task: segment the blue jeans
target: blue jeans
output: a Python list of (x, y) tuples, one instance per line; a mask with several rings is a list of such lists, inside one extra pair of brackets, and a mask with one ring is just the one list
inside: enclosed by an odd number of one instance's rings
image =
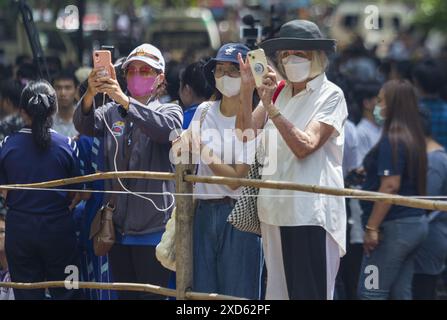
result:
[(425, 239), (428, 231), (428, 224), (425, 216), (418, 216), (386, 221), (381, 224), (381, 238), (377, 247), (371, 252), (369, 258), (364, 254), (360, 274), (358, 288), (359, 299), (367, 299), (380, 300), (389, 299), (408, 300), (412, 298), (412, 280), (414, 272), (414, 263), (417, 250)]
[(212, 203), (199, 200), (194, 219), (194, 276), (193, 287), (196, 292), (216, 293), (254, 299), (260, 299), (260, 283), (263, 259), (262, 258), (262, 247), (260, 238), (254, 234), (239, 231), (226, 221), (234, 206), (226, 203)]
[(419, 249), (416, 257), (415, 266), (415, 273), (420, 274), (437, 275), (441, 274), (444, 269), (447, 257), (447, 213), (441, 211), (437, 217), (429, 222), (429, 229), (427, 237)]

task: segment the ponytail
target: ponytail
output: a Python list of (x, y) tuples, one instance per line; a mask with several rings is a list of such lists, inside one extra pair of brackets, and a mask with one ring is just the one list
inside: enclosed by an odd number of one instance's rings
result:
[(32, 123), (31, 127), (33, 139), (37, 147), (41, 150), (47, 150), (51, 144), (51, 136), (50, 129), (53, 123), (52, 116), (57, 111), (57, 103), (54, 89), (53, 89), (49, 83), (43, 80), (38, 80), (40, 81), (31, 82), (26, 86), (22, 93), (20, 105), (31, 119)]

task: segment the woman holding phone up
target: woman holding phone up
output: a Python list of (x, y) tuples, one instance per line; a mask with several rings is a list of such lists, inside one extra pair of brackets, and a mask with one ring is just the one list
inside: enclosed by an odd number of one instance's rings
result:
[[(344, 136), (344, 123), (347, 116), (347, 108), (342, 90), (326, 78), (325, 71), (328, 65), (327, 55), (335, 50), (335, 41), (324, 37), (315, 23), (304, 20), (292, 20), (280, 27), (279, 37), (264, 41), (259, 45), (270, 56), (276, 56), (276, 68), (286, 81), (282, 90), (278, 83), (278, 74), (271, 67), (263, 79), (262, 85), (258, 87), (262, 103), (253, 111), (249, 102), (238, 110), (237, 123), (241, 129), (263, 129), (266, 137), (260, 141), (266, 158), (262, 172), (262, 180), (284, 181), (337, 188), (343, 188), (342, 164)], [(257, 208), (260, 222), (267, 273), (266, 299), (289, 299), (293, 300), (332, 299), (340, 257), (345, 254), (346, 217), (344, 199), (286, 190), (270, 190), (261, 188), (257, 200)], [(242, 100), (250, 99), (252, 93), (248, 90), (241, 91)]]
[[(150, 44), (143, 44), (133, 50), (122, 65), (126, 75), (127, 91), (123, 91), (113, 76), (104, 75), (104, 70), (94, 69), (89, 77), (87, 92), (80, 101), (74, 115), (74, 125), (81, 134), (103, 138), (105, 167), (106, 171), (125, 171), (129, 170), (144, 171), (173, 172), (173, 166), (169, 160), (170, 140), (171, 131), (182, 128), (183, 115), (181, 107), (174, 104), (161, 104), (158, 98), (164, 86), (165, 76), (165, 61), (159, 50)], [(104, 201), (115, 206), (113, 217), (116, 233), (116, 243), (109, 253), (112, 273), (115, 282), (148, 283), (167, 287), (170, 272), (162, 267), (155, 256), (155, 247), (159, 243), (167, 221), (171, 213), (173, 198), (167, 193), (175, 191), (173, 181), (151, 180), (134, 180), (124, 180), (125, 188), (134, 192), (153, 192), (161, 195), (151, 195), (151, 201), (129, 194), (121, 194), (117, 196), (106, 195)], [(119, 291), (119, 299), (157, 299), (161, 297), (153, 294)], [(113, 101), (94, 109), (94, 96), (99, 93), (107, 94)], [(117, 181), (106, 181), (106, 190), (124, 190)]]

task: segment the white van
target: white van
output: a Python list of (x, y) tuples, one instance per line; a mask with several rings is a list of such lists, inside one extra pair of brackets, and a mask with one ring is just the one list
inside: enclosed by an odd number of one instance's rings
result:
[[(77, 62), (78, 58), (76, 49), (68, 35), (57, 29), (53, 23), (36, 22), (35, 24), (39, 33), (39, 37), (45, 57), (60, 57), (62, 64), (66, 64), (70, 62)], [(4, 52), (4, 62), (7, 64), (13, 64), (16, 56), (25, 54), (32, 57), (32, 52), (28, 37), (23, 23), (21, 18), (18, 18), (16, 22), (15, 29), (10, 31), (7, 38), (0, 38), (0, 45)]]
[[(339, 4), (334, 11), (329, 28), (329, 33), (331, 37), (337, 40), (337, 45), (341, 50), (348, 45), (352, 41), (356, 34), (360, 35), (364, 39), (366, 48), (369, 48), (378, 45), (378, 55), (385, 54), (388, 44), (395, 39), (399, 32), (408, 27), (412, 20), (413, 14), (412, 10), (404, 4), (398, 3), (377, 3), (365, 1), (347, 1)], [(374, 18), (377, 16), (375, 20), (378, 24), (374, 25)]]
[(165, 10), (154, 16), (148, 27), (147, 32), (144, 40), (154, 45), (164, 52), (168, 51), (172, 53), (178, 51), (193, 50), (197, 51), (218, 50), (221, 45), (220, 37), (217, 25), (209, 9), (201, 8), (190, 8), (182, 10), (177, 8)]

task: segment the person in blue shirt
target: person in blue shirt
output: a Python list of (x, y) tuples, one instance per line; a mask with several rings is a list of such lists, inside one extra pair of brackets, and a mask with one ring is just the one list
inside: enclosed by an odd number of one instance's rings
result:
[[(379, 92), (378, 103), (374, 112), (376, 118), (384, 123), (382, 136), (377, 144), (366, 156), (364, 162), (366, 177), (363, 187), (364, 190), (408, 196), (422, 196), (426, 194), (427, 163), (426, 144), (419, 118), (416, 94), (412, 85), (407, 80), (394, 80), (386, 83)], [(383, 202), (375, 202), (361, 201), (363, 212), (362, 220), (365, 226), (364, 245), (364, 254), (360, 274), (358, 292), (360, 299), (412, 299), (411, 288), (414, 269), (414, 259), (418, 248), (427, 235), (428, 225), (425, 216), (425, 210), (414, 208), (393, 205)]]
[[(78, 230), (78, 238), (80, 253), (81, 279), (88, 282), (93, 282), (112, 283), (111, 272), (109, 266), (109, 260), (107, 256), (95, 256), (93, 248), (93, 242), (89, 236), (92, 222), (98, 210), (101, 208), (103, 200), (103, 193), (97, 192), (85, 193), (80, 195), (83, 201), (76, 207), (73, 214), (76, 219)], [(87, 175), (103, 171), (103, 150), (101, 146), (101, 139), (81, 135), (76, 139), (79, 151), (80, 170), (82, 175)], [(110, 290), (84, 289), (84, 297), (91, 300), (109, 300), (117, 298), (116, 292)], [(104, 190), (104, 180), (97, 180), (86, 184), (88, 189), (97, 191)]]
[(419, 104), (420, 108), (424, 108), (430, 111), (431, 117), (431, 130), (433, 138), (441, 144), (445, 148), (447, 148), (447, 102), (440, 97), (440, 91), (443, 85), (443, 75), (439, 66), (436, 65), (434, 61), (429, 60), (420, 63), (415, 66), (412, 73), (412, 77), (419, 96)]
[[(435, 211), (431, 211), (428, 217), (429, 223), (429, 229), (428, 236), (418, 250), (415, 260), (415, 273), (413, 279), (413, 299), (418, 300), (437, 300), (437, 294), (436, 289), (447, 260), (447, 212)], [(443, 196), (447, 195), (447, 152), (437, 141), (432, 138), (430, 114), (429, 110), (421, 109), (420, 111), (421, 121), (426, 138), (428, 159), (427, 186), (427, 194), (430, 196)]]
[[(100, 192), (94, 192), (83, 198), (85, 200), (76, 207), (79, 230), (79, 243), (81, 255), (81, 277), (82, 281), (109, 283), (113, 282), (110, 269), (108, 256), (96, 256), (93, 249), (93, 243), (89, 236), (92, 222), (98, 210), (102, 207), (104, 194)], [(104, 172), (104, 160), (103, 139), (100, 137), (89, 137), (85, 135), (79, 135), (77, 139), (77, 143), (79, 150), (79, 158), (81, 174), (86, 175), (100, 172)], [(109, 300), (118, 298), (116, 291), (104, 290), (86, 289), (84, 295), (87, 299), (94, 300)], [(87, 186), (88, 189), (97, 191), (104, 190), (104, 180), (91, 181)], [(87, 89), (87, 81), (80, 88), (80, 96), (84, 95)]]
[[(74, 206), (72, 192), (33, 190), (9, 190), (6, 195), (6, 202), (8, 209), (6, 224), (5, 248), (12, 282), (64, 281), (68, 275), (65, 272), (67, 266), (78, 266), (78, 255), (76, 244), (75, 226), (70, 209)], [(43, 80), (30, 82), (24, 89), (20, 101), (21, 113), (26, 126), (18, 132), (5, 138), (0, 147), (0, 184), (21, 184), (68, 178), (80, 175), (76, 142), (51, 130), (52, 118), (57, 109), (56, 92), (49, 83)], [(14, 289), (15, 298), (29, 300), (45, 299), (45, 289), (25, 290)], [(74, 299), (79, 297), (79, 290), (68, 290), (64, 288), (51, 288), (50, 292), (52, 299)], [(72, 184), (71, 188), (80, 188)]]
[(206, 60), (200, 60), (189, 65), (181, 72), (180, 79), (179, 96), (182, 102), (184, 112), (183, 129), (187, 129), (193, 117), (198, 106), (204, 101), (208, 101), (214, 91), (214, 89), (209, 83), (206, 78), (203, 70), (204, 66), (207, 62)]

